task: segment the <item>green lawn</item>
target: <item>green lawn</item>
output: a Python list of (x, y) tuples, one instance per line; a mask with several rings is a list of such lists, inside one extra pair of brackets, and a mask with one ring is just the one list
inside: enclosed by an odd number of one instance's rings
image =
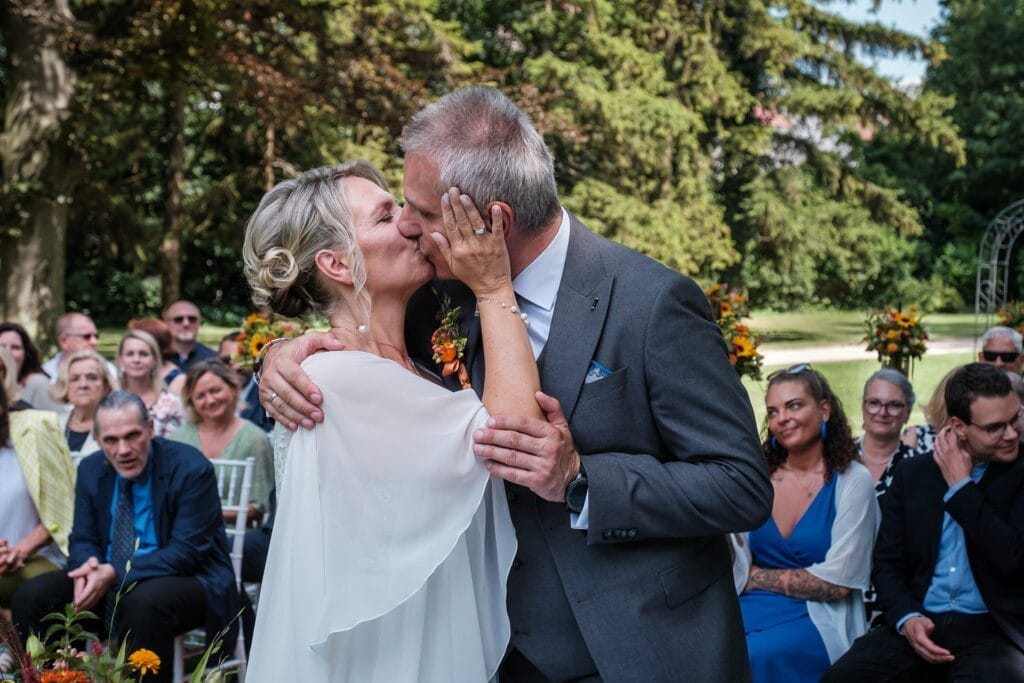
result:
[[(814, 367), (823, 374), (843, 404), (855, 435), (862, 433), (860, 406), (864, 383), (880, 366), (878, 362), (871, 360), (815, 363)], [(954, 354), (927, 356), (915, 363), (910, 377), (918, 399), (909, 423), (918, 424), (924, 421), (920, 406), (928, 401), (939, 381), (949, 370), (958, 365), (970, 362), (975, 358), (972, 352)], [(745, 378), (743, 383), (748, 392), (760, 429), (764, 419), (764, 396), (768, 381), (764, 380), (759, 382)], [(781, 366), (767, 366), (763, 369), (765, 378)]]
[[(771, 344), (773, 348), (786, 347), (791, 348), (837, 344), (850, 344), (859, 343), (864, 335), (865, 311), (822, 311), (784, 312), (755, 311), (749, 320), (750, 326), (753, 331), (762, 335), (762, 342)], [(953, 314), (925, 314), (924, 323), (932, 338), (975, 337), (975, 317), (973, 313)]]
[[(100, 335), (97, 350), (107, 358), (113, 360), (116, 355), (118, 345), (124, 333), (127, 328), (101, 328), (99, 331)], [(217, 350), (220, 339), (229, 332), (237, 332), (241, 328), (232, 328), (212, 325), (205, 322), (200, 328), (199, 341)]]

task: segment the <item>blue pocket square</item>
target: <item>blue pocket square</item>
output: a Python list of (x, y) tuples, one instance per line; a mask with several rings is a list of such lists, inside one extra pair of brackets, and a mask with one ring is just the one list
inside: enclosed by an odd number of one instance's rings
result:
[(585, 383), (588, 384), (608, 377), (613, 374), (613, 372), (595, 360), (592, 360), (585, 378)]

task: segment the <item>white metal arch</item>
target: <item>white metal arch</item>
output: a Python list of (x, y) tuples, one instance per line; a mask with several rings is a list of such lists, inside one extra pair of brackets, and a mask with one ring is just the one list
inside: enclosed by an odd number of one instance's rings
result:
[(982, 331), (989, 326), (996, 311), (1007, 302), (1011, 252), (1015, 242), (1024, 230), (1024, 198), (1004, 208), (989, 225), (979, 244), (975, 310), (975, 339), (979, 337)]

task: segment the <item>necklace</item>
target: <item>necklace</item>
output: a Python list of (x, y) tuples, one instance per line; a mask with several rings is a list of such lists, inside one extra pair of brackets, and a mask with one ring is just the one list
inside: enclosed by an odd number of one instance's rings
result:
[(824, 470), (813, 472), (810, 477), (814, 479), (814, 483), (809, 487), (805, 483), (806, 477), (801, 477), (797, 475), (795, 471), (784, 467), (780, 467), (772, 478), (776, 482), (781, 483), (785, 478), (785, 474), (789, 473), (796, 484), (807, 493), (807, 499), (813, 499), (817, 492), (825, 482), (817, 480), (824, 475)]
[[(405, 368), (418, 376), (422, 376), (417, 366), (405, 350), (393, 344), (377, 340), (367, 336), (367, 331), (364, 325), (353, 327), (349, 325), (343, 326), (352, 331), (358, 338), (380, 346), (388, 347), (396, 351), (406, 363)], [(374, 354), (379, 356), (383, 358), (380, 354)]]

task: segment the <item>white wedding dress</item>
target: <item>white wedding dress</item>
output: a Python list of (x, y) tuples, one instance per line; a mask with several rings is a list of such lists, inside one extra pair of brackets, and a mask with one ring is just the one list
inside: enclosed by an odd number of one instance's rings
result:
[(397, 364), (363, 352), (345, 351), (315, 354), (302, 365), (323, 393), (324, 424), (277, 439), (285, 448), (284, 475), (279, 484), (279, 505), (262, 586), (246, 680), (251, 682), (468, 683), (493, 679), (511, 635), (506, 609), (506, 582), (517, 545), (501, 481), (493, 481), (472, 451), (472, 432), (487, 420), (487, 412), (472, 391), (451, 392), (411, 374)]

